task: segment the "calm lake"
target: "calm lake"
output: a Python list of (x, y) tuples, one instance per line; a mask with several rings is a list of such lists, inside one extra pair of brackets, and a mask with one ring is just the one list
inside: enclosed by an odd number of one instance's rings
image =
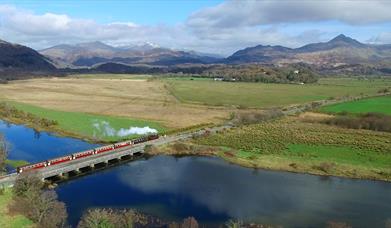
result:
[[(339, 221), (346, 222), (356, 227), (384, 227), (387, 219), (391, 219), (391, 183), (318, 176), (271, 171), (250, 169), (231, 164), (217, 158), (203, 157), (187, 157), (177, 158), (170, 156), (158, 156), (147, 159), (144, 158), (60, 184), (56, 190), (60, 200), (66, 203), (69, 215), (69, 221), (74, 227), (85, 209), (95, 207), (131, 208), (167, 219), (178, 220), (190, 216), (195, 217), (200, 223), (211, 224), (223, 223), (231, 218), (270, 224), (282, 225), (286, 227), (316, 227), (323, 226), (329, 221)], [(33, 162), (97, 146), (75, 139), (55, 136), (44, 132), (38, 133), (33, 130), (20, 125), (8, 124), (0, 121), (0, 130), (12, 146), (9, 155), (9, 159), (21, 159)]]

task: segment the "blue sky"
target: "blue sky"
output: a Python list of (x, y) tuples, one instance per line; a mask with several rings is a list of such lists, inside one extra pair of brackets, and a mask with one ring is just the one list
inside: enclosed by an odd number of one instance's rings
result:
[(60, 14), (67, 14), (72, 17), (83, 18), (92, 18), (101, 23), (108, 23), (114, 21), (130, 21), (142, 24), (152, 25), (161, 23), (168, 24), (173, 24), (184, 21), (192, 12), (210, 6), (214, 6), (224, 1), (220, 0), (148, 0), (141, 1), (131, 0), (127, 1), (123, 0), (98, 1), (94, 0), (76, 0), (72, 1), (66, 0), (15, 0), (13, 1), (0, 1), (4, 4), (10, 4), (22, 8), (31, 10), (38, 14), (43, 14), (49, 12)]
[(69, 44), (84, 42), (100, 41), (113, 45), (134, 45), (146, 42), (151, 42), (169, 48), (185, 50), (193, 50), (228, 55), (239, 49), (260, 44), (267, 45), (281, 45), (291, 47), (298, 47), (305, 44), (315, 42), (324, 42), (342, 33), (360, 41), (378, 44), (391, 43), (391, 0), (330, 0), (326, 1), (304, 0), (185, 0), (157, 0), (133, 1), (117, 0), (112, 1), (74, 0), (13, 0), (0, 1), (0, 38), (11, 42), (20, 43), (38, 49), (64, 43)]

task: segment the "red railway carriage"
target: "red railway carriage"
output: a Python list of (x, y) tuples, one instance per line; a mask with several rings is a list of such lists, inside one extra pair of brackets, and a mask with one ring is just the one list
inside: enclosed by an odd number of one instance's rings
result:
[(17, 173), (20, 173), (27, 170), (31, 170), (43, 168), (47, 166), (55, 165), (61, 163), (66, 162), (84, 157), (90, 156), (96, 154), (105, 152), (132, 145), (142, 143), (147, 141), (154, 140), (159, 138), (159, 134), (153, 134), (151, 135), (145, 136), (132, 140), (118, 143), (104, 146), (100, 147), (90, 150), (80, 152), (70, 155), (57, 158), (54, 158), (50, 160), (33, 164), (17, 167)]
[(101, 147), (95, 149), (96, 153), (101, 153), (109, 151), (114, 149), (114, 144), (110, 144), (112, 145), (109, 145)]
[(114, 144), (115, 149), (124, 147), (132, 145), (134, 143), (131, 141), (124, 141), (126, 142), (122, 142)]
[(88, 156), (95, 154), (95, 150), (93, 149), (91, 150), (89, 150), (76, 153), (72, 154), (73, 159), (76, 159)]
[(47, 161), (47, 164), (48, 166), (57, 164), (72, 160), (72, 155), (68, 155), (68, 156), (61, 157), (52, 159)]
[(32, 170), (41, 168), (46, 167), (46, 161), (42, 162), (41, 162), (33, 164), (17, 167), (17, 173), (22, 173), (24, 171), (28, 170)]

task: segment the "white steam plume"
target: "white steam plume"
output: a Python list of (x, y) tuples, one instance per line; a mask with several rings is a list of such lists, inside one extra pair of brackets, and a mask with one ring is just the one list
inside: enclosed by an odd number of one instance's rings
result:
[(130, 135), (136, 134), (138, 135), (142, 135), (150, 133), (157, 133), (159, 132), (155, 129), (148, 127), (150, 126), (140, 127), (136, 127), (122, 128), (118, 131), (111, 127), (109, 122), (105, 121), (102, 121), (94, 120), (93, 127), (95, 128), (94, 135), (96, 137), (97, 133), (104, 136), (115, 136), (124, 137)]

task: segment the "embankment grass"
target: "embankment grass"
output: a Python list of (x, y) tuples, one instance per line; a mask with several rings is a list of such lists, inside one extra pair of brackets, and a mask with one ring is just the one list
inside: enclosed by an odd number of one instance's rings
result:
[(257, 167), (325, 175), (345, 176), (359, 178), (379, 179), (391, 181), (391, 133), (362, 130), (344, 129), (317, 123), (310, 123), (302, 122), (296, 118), (291, 117), (285, 119), (245, 126), (195, 140), (199, 144), (222, 148), (218, 155), (233, 162), (252, 167)]
[(22, 160), (11, 160), (7, 159), (6, 162), (6, 164), (14, 168), (25, 165), (29, 164), (29, 162)]
[(364, 113), (374, 112), (389, 115), (391, 115), (391, 96), (384, 96), (380, 97), (376, 97), (354, 101), (342, 103), (326, 106), (321, 108), (320, 111), (328, 113), (340, 113), (344, 112), (357, 114)]
[(292, 84), (271, 84), (257, 83), (227, 82), (200, 80), (175, 80), (166, 79), (170, 91), (176, 98), (183, 102), (222, 106), (223, 105), (227, 106), (232, 105), (244, 107), (250, 107), (265, 108), (310, 102), (311, 101), (326, 99), (333, 97), (339, 97), (348, 95), (353, 96), (362, 94), (375, 95), (379, 89), (385, 88), (391, 86), (391, 80), (381, 79), (377, 79), (370, 81), (354, 79), (321, 79), (319, 83), (302, 85)]
[(149, 127), (157, 130), (163, 133), (167, 129), (157, 122), (134, 119), (90, 114), (78, 112), (66, 112), (53, 110), (15, 102), (10, 102), (11, 105), (20, 110), (51, 120), (57, 121), (58, 125), (57, 127), (62, 130), (73, 134), (92, 139), (108, 141), (115, 141), (127, 138), (137, 137), (137, 135), (120, 136), (117, 132), (121, 129), (128, 129), (131, 127)]
[(8, 188), (4, 189), (2, 194), (0, 194), (0, 227), (5, 228), (21, 228), (34, 227), (34, 225), (32, 221), (21, 215), (12, 215), (8, 213), (8, 205), (12, 202), (12, 198), (13, 194), (11, 188)]

